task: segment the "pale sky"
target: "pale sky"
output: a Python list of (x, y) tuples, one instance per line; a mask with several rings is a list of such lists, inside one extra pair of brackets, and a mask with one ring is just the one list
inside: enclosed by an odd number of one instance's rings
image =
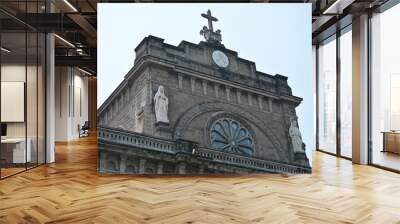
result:
[(311, 160), (311, 151), (314, 146), (314, 100), (313, 95), (314, 87), (312, 63), (311, 16), (311, 4), (274, 4), (252, 3), (235, 4), (223, 3), (198, 3), (175, 4), (139, 3), (100, 3), (98, 9), (98, 108), (102, 104), (123, 79), (126, 74), (134, 65), (135, 54), (134, 49), (145, 36), (152, 35), (165, 39), (166, 44), (178, 45), (183, 39), (196, 44), (205, 39), (198, 33), (208, 21), (199, 15), (210, 9), (213, 16), (217, 17), (219, 21), (213, 23), (214, 30), (220, 29), (222, 34), (222, 42), (227, 48), (238, 52), (239, 57), (255, 62), (257, 70), (273, 75), (278, 74), (287, 76), (294, 95), (302, 97), (303, 101), (297, 109), (300, 127), (310, 160)]

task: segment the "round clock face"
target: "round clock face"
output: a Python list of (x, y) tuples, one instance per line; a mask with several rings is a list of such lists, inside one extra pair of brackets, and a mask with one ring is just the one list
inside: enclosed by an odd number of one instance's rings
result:
[(220, 67), (226, 68), (229, 64), (229, 60), (227, 56), (222, 52), (218, 50), (215, 50), (212, 54), (213, 61)]

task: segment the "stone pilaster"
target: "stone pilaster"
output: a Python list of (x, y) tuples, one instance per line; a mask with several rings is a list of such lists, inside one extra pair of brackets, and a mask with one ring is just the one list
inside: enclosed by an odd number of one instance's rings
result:
[(106, 167), (105, 168), (107, 155), (109, 153), (102, 151), (100, 151), (100, 160), (99, 168), (100, 170), (104, 170)]
[(269, 111), (272, 112), (272, 99), (270, 98), (268, 98), (268, 103)]
[(226, 90), (226, 94), (227, 100), (229, 103), (230, 99), (230, 87), (226, 86), (225, 88)]
[(182, 162), (178, 164), (178, 174), (186, 174), (186, 164)]
[(207, 95), (207, 81), (206, 80), (202, 80), (203, 94), (203, 95)]
[(178, 76), (178, 86), (180, 89), (183, 88), (183, 75), (179, 73)]
[(258, 100), (258, 104), (260, 109), (263, 109), (262, 100), (262, 96), (260, 95), (259, 94), (257, 98)]
[(158, 162), (157, 166), (157, 170), (156, 173), (159, 174), (163, 174), (163, 163), (162, 162)]
[(190, 78), (191, 86), (191, 91), (194, 92), (195, 90), (195, 83), (196, 81), (194, 77), (192, 77)]
[(127, 155), (125, 154), (121, 154), (120, 157), (120, 173), (125, 173), (126, 171), (126, 165)]
[(247, 97), (248, 95), (248, 103), (251, 107), (252, 105), (252, 95), (249, 91)]
[(139, 174), (144, 174), (145, 172), (146, 159), (142, 158), (140, 158), (139, 163)]
[(215, 83), (214, 86), (215, 97), (218, 99), (219, 97), (219, 84)]
[(198, 170), (199, 174), (204, 174), (204, 165), (200, 165), (199, 168), (199, 172)]

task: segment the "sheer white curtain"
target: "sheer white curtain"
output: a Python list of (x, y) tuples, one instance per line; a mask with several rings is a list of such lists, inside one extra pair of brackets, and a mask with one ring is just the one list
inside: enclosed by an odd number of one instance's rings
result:
[(340, 36), (340, 104), (341, 138), (341, 155), (347, 157), (352, 158), (352, 34), (351, 30)]
[(382, 13), (374, 15), (371, 20), (372, 24), (372, 75), (371, 79), (372, 89), (372, 130), (373, 152), (373, 163), (380, 163), (385, 166), (381, 151), (383, 148), (382, 131), (400, 130), (400, 52), (400, 34), (399, 30), (400, 18), (400, 3), (392, 8)]
[(319, 46), (318, 51), (318, 74), (319, 78), (318, 82), (319, 94), (319, 124), (319, 149), (332, 153), (336, 153), (336, 41), (334, 36), (331, 41)]

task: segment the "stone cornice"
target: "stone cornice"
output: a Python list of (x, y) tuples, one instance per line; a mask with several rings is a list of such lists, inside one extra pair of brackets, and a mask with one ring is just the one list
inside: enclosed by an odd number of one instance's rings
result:
[[(271, 92), (258, 88), (229, 80), (224, 79), (217, 77), (195, 70), (182, 66), (180, 66), (172, 62), (162, 58), (158, 58), (153, 56), (148, 55), (141, 58), (137, 61), (135, 65), (127, 74), (124, 79), (120, 84), (100, 107), (98, 111), (99, 116), (108, 106), (120, 93), (124, 88), (137, 74), (140, 70), (146, 67), (151, 64), (161, 66), (175, 72), (189, 76), (196, 77), (197, 79), (206, 80), (210, 82), (215, 83), (244, 91), (263, 96), (269, 98), (277, 100), (283, 100), (291, 102), (297, 105), (301, 104), (302, 98), (296, 96), (290, 95), (284, 95)], [(284, 75), (280, 77), (286, 78)]]
[(279, 94), (267, 91), (263, 89), (252, 87), (254, 86), (248, 86), (241, 83), (236, 82), (209, 75), (205, 73), (185, 67), (177, 65), (166, 60), (151, 56), (147, 56), (137, 63), (141, 64), (139, 66), (146, 64), (144, 63), (155, 64), (161, 66), (185, 75), (190, 76), (196, 77), (198, 79), (205, 80), (227, 86), (244, 91), (250, 92), (259, 95), (274, 99), (278, 99), (290, 101), (294, 103), (299, 104), (302, 100), (302, 98), (296, 96)]
[[(284, 84), (287, 80), (287, 77), (278, 74), (274, 76), (256, 70), (254, 62), (239, 57), (236, 51), (229, 50), (222, 46), (215, 46), (216, 48), (220, 48), (227, 52), (228, 52), (235, 56), (237, 60), (242, 61), (254, 67), (256, 76), (260, 76), (262, 78), (256, 79), (251, 77), (247, 77), (241, 74), (230, 71), (224, 71), (225, 73), (233, 75), (237, 80), (246, 79), (255, 84), (249, 85), (233, 80), (228, 80), (225, 78), (212, 75), (193, 69), (187, 66), (178, 65), (177, 60), (189, 63), (194, 63), (202, 67), (206, 70), (214, 71), (216, 69), (209, 65), (200, 63), (183, 57), (173, 53), (173, 60), (169, 60), (166, 58), (149, 55), (147, 49), (152, 48), (161, 50), (166, 48), (185, 53), (185, 46), (195, 47), (201, 49), (205, 47), (214, 47), (207, 43), (202, 41), (198, 45), (187, 41), (183, 41), (177, 46), (164, 43), (164, 39), (150, 35), (143, 39), (135, 49), (136, 53), (143, 46), (147, 53), (142, 54), (135, 60), (135, 64), (125, 76), (123, 81), (120, 84), (99, 108), (97, 114), (101, 114), (120, 93), (123, 88), (131, 81), (140, 70), (145, 68), (150, 63), (168, 68), (173, 71), (200, 79), (205, 80), (249, 92), (267, 97), (272, 99), (289, 101), (297, 105), (301, 104), (302, 98), (284, 93), (279, 91), (280, 87), (278, 82), (283, 82)], [(263, 85), (278, 89), (277, 92), (267, 90), (256, 85)], [(151, 42), (155, 42), (161, 45), (161, 47), (149, 44)], [(262, 79), (264, 78), (274, 80), (274, 83)], [(281, 88), (290, 88), (286, 83)], [(223, 70), (214, 72), (217, 74)]]
[[(263, 159), (242, 156), (206, 148), (197, 147), (195, 143), (191, 142), (185, 142), (185, 140), (172, 141), (149, 136), (133, 132), (130, 132), (119, 129), (100, 127), (99, 126), (97, 135), (98, 139), (99, 147), (103, 145), (110, 145), (121, 146), (126, 149), (124, 153), (129, 153), (129, 150), (139, 151), (143, 150), (151, 152), (171, 154), (171, 155), (184, 154), (211, 162), (247, 168), (257, 171), (270, 172), (304, 173), (311, 173), (311, 168), (309, 167), (288, 164), (275, 161), (271, 161)], [(112, 150), (113, 149), (107, 146), (108, 150)]]

